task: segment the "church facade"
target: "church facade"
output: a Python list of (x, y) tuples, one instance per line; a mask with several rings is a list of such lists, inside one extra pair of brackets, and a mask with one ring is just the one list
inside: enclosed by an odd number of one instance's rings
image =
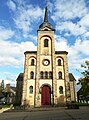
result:
[[(48, 11), (46, 6), (45, 10), (44, 21), (39, 27), (38, 31), (38, 36), (37, 38), (38, 42), (37, 51), (27, 51), (23, 54), (25, 54), (25, 61), (23, 79), (23, 83), (22, 100), (22, 104), (26, 104), (26, 105), (38, 107), (46, 105), (55, 105), (68, 102), (71, 101), (71, 96), (70, 83), (69, 78), (68, 67), (68, 63), (67, 56), (68, 52), (64, 51), (55, 51), (55, 37), (54, 39), (55, 30), (49, 22), (48, 19)], [(75, 101), (75, 97), (74, 98), (72, 98), (72, 100)], [(75, 93), (72, 93), (73, 94), (75, 95)], [(71, 91), (73, 92), (73, 90)], [(75, 90), (75, 87), (74, 88)]]

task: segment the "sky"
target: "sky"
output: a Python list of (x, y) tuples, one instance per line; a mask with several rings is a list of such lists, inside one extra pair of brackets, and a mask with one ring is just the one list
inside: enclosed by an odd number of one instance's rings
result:
[[(39, 27), (39, 25), (43, 22), (44, 16), (44, 12), (46, 4), (45, 0), (0, 0), (0, 80), (4, 80), (5, 84), (10, 83), (13, 87), (16, 83), (16, 79), (20, 73), (24, 72), (24, 52), (27, 51), (32, 51), (37, 50), (37, 31)], [(56, 29), (55, 34), (55, 50), (62, 51), (68, 51), (68, 60), (69, 72), (73, 74), (77, 81), (80, 78), (81, 74), (81, 69), (82, 71), (81, 64), (84, 64), (85, 60), (89, 60), (89, 0), (48, 0), (48, 13), (49, 21), (53, 26)]]

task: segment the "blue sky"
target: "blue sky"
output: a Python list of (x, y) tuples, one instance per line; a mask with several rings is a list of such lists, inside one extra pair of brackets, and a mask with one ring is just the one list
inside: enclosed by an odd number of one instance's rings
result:
[[(37, 46), (37, 30), (39, 26), (43, 21), (44, 16), (45, 0), (0, 0), (0, 80), (4, 79), (6, 84), (7, 83), (11, 83), (11, 85), (15, 85), (16, 79), (19, 73), (25, 71), (23, 70), (24, 66), (24, 53), (27, 49), (29, 51), (36, 50)], [(81, 64), (85, 64), (84, 63), (85, 60), (89, 60), (89, 0), (48, 0), (49, 18), (49, 22), (53, 25), (56, 30), (55, 35), (55, 49), (61, 51), (61, 50), (65, 50), (69, 52), (68, 57), (69, 72), (73, 73), (76, 79), (78, 79), (81, 75), (80, 73), (81, 69)]]

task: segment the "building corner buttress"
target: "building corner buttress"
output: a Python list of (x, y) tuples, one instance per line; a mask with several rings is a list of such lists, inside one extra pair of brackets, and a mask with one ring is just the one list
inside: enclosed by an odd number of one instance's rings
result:
[(25, 61), (24, 70), (23, 81), (23, 85), (22, 98), (22, 105), (26, 104), (26, 100), (27, 88), (27, 83), (28, 71), (28, 56), (25, 55)]

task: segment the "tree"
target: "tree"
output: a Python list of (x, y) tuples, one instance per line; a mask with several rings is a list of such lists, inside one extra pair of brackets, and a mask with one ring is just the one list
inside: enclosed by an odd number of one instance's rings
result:
[(78, 84), (81, 84), (81, 89), (82, 93), (85, 98), (89, 97), (89, 61), (85, 61), (85, 64), (80, 66), (84, 68), (84, 71), (82, 73), (83, 77), (80, 78)]

